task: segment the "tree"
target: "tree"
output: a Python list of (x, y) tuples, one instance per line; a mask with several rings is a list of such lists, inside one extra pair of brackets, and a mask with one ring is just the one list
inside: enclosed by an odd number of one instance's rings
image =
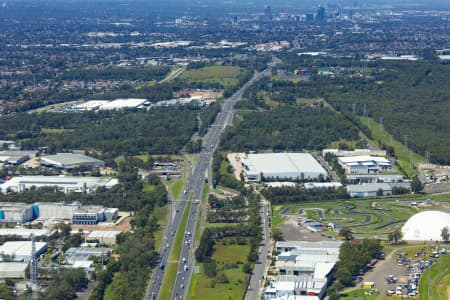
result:
[(353, 233), (351, 229), (347, 227), (343, 227), (339, 233), (339, 235), (345, 239), (347, 241), (349, 241), (353, 239)]
[(447, 243), (450, 238), (450, 234), (448, 226), (444, 226), (446, 227), (442, 228), (441, 233), (442, 240)]
[(379, 188), (381, 189), (378, 189), (376, 195), (379, 196), (383, 196), (384, 194), (384, 193), (383, 189)]
[(204, 267), (205, 274), (209, 277), (216, 277), (217, 273), (217, 264), (215, 260), (210, 260), (212, 261), (208, 263), (204, 263), (203, 267)]
[(272, 236), (275, 241), (283, 241), (284, 239), (283, 232), (278, 228), (274, 228), (272, 232)]
[(412, 179), (411, 184), (411, 190), (414, 192), (418, 192), (422, 190), (423, 188), (423, 186), (420, 180), (416, 174)]
[(396, 244), (402, 239), (403, 235), (400, 229), (396, 229), (396, 230), (388, 234), (387, 238), (391, 243)]
[(243, 272), (247, 274), (250, 274), (252, 271), (251, 264), (250, 262), (246, 262), (245, 264), (244, 262), (242, 269), (243, 267)]

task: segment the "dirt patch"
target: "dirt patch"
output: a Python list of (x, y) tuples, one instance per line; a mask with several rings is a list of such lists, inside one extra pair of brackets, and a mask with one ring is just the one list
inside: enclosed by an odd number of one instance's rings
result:
[(196, 97), (198, 96), (202, 97), (206, 99), (217, 99), (223, 97), (223, 93), (222, 91), (204, 90), (197, 90), (185, 89), (175, 93), (175, 97), (181, 97), (179, 96), (188, 94), (192, 97)]
[(244, 169), (241, 163), (241, 159), (246, 157), (246, 154), (244, 153), (229, 153), (228, 155), (227, 153), (227, 158), (234, 170), (234, 174), (236, 178), (236, 179), (240, 180), (240, 175), (244, 170)]

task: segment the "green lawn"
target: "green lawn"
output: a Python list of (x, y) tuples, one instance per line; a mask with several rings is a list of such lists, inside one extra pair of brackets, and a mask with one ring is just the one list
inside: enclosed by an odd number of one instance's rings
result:
[[(372, 134), (373, 140), (378, 140), (387, 145), (393, 146), (395, 150), (395, 154), (398, 159), (398, 163), (405, 171), (409, 177), (411, 177), (418, 172), (410, 166), (410, 150), (404, 147), (403, 143), (396, 140), (387, 132), (386, 132), (382, 126), (380, 127), (378, 123), (374, 120), (360, 117), (360, 121), (367, 126), (368, 126)], [(412, 158), (414, 165), (425, 161), (423, 157), (416, 153), (412, 152)]]
[(240, 68), (235, 66), (207, 66), (199, 69), (188, 70), (182, 73), (179, 77), (179, 79), (189, 82), (209, 82), (222, 84), (225, 87), (229, 87), (237, 84), (239, 75), (244, 71)]
[(361, 289), (359, 289), (345, 294), (343, 294), (338, 298), (341, 300), (351, 300), (355, 299), (366, 300), (372, 300), (376, 299), (379, 294), (379, 293), (373, 290)]
[(175, 279), (177, 271), (178, 265), (178, 263), (172, 262), (168, 262), (165, 268), (165, 272), (163, 281), (161, 285), (160, 292), (158, 298), (160, 300), (165, 300), (170, 299), (171, 294)]
[[(245, 292), (248, 280), (248, 276), (242, 270), (242, 264), (236, 264), (236, 262), (245, 262), (250, 249), (250, 245), (228, 245), (223, 245), (222, 241), (219, 240), (216, 244), (214, 253), (212, 258), (217, 262), (217, 274), (216, 278), (210, 278), (203, 273), (203, 264), (198, 264), (200, 267), (200, 274), (193, 274), (190, 286), (188, 299), (197, 300), (208, 300), (212, 299), (217, 300), (242, 299)], [(219, 278), (223, 276), (227, 277), (228, 282), (225, 283), (221, 283)], [(226, 241), (230, 240), (228, 237)]]
[(200, 212), (200, 217), (198, 220), (196, 227), (196, 231), (194, 244), (196, 247), (199, 243), (201, 236), (201, 223), (203, 219), (203, 214), (205, 213), (206, 203), (208, 198), (209, 192), (209, 185), (205, 183), (204, 186), (202, 193), (201, 205)]
[(432, 268), (427, 269), (421, 277), (419, 285), (419, 292), (420, 300), (426, 300), (430, 299), (437, 300), (448, 300), (447, 292), (447, 288), (450, 287), (450, 255), (446, 255), (441, 255), (437, 263), (433, 264)]

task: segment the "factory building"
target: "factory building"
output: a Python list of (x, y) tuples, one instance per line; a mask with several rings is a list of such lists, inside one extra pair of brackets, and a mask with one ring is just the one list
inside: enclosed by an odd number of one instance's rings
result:
[(38, 155), (38, 152), (36, 151), (13, 150), (3, 150), (5, 151), (0, 151), (0, 162), (1, 162), (6, 166), (16, 166), (21, 164)]
[(0, 228), (0, 236), (14, 237), (18, 237), (22, 239), (31, 239), (32, 236), (39, 237), (48, 237), (52, 235), (56, 232), (56, 230), (46, 229), (38, 229), (18, 228)]
[(366, 183), (362, 184), (352, 185), (347, 185), (346, 190), (347, 188), (347, 193), (352, 197), (360, 197), (381, 196), (392, 195), (392, 186), (388, 183)]
[(350, 150), (330, 149), (323, 149), (322, 151), (322, 155), (324, 158), (327, 154), (331, 154), (337, 157), (342, 157), (363, 156), (368, 155), (373, 156), (386, 157), (388, 153), (384, 150), (361, 149)]
[(73, 214), (72, 219), (72, 224), (81, 225), (95, 225), (101, 222), (112, 222), (118, 219), (118, 208), (106, 208), (102, 206), (83, 206), (77, 211)]
[(57, 153), (56, 155), (52, 155), (42, 156), (40, 163), (44, 166), (53, 167), (66, 170), (70, 170), (76, 168), (93, 168), (104, 167), (105, 165), (104, 161), (91, 157), (82, 154), (66, 153)]
[(245, 170), (245, 174), (248, 181), (261, 181), (265, 179), (274, 180), (274, 179), (287, 180), (316, 179), (323, 177), (324, 179), (327, 177), (327, 173), (323, 167), (317, 162), (311, 154), (307, 153), (265, 153), (261, 154), (248, 154), (247, 157), (242, 159), (241, 162)]
[[(20, 262), (24, 262), (28, 263), (31, 259), (32, 247), (32, 241), (9, 241), (4, 243), (4, 244), (0, 246), (0, 261), (5, 261), (7, 258), (14, 261)], [(36, 250), (36, 257), (38, 257), (44, 253), (47, 249), (47, 243), (43, 242), (35, 242)]]
[(33, 220), (36, 216), (33, 211), (33, 205), (24, 203), (0, 202), (0, 222), (13, 223), (24, 223)]
[(118, 183), (118, 179), (107, 177), (88, 177), (66, 176), (20, 176), (18, 177), (14, 177), (0, 185), (0, 192), (4, 193), (11, 192), (20, 192), (28, 190), (33, 187), (37, 188), (44, 187), (56, 187), (65, 192), (91, 192), (100, 187), (110, 188)]
[(80, 247), (78, 248), (69, 248), (65, 253), (65, 257), (67, 261), (67, 263), (73, 265), (77, 263), (78, 262), (87, 261), (92, 257), (100, 257), (106, 255), (110, 255), (111, 251), (110, 249), (104, 248), (94, 248), (84, 247)]
[(86, 240), (89, 241), (97, 241), (103, 244), (110, 245), (115, 245), (117, 236), (122, 232), (120, 231), (93, 231), (87, 236)]
[(37, 203), (38, 210), (38, 214), (39, 218), (47, 220), (56, 219), (72, 219), (73, 214), (81, 208), (81, 203), (77, 201), (66, 201), (64, 202), (43, 202)]
[(280, 253), (277, 258), (276, 267), (280, 275), (275, 277), (264, 291), (264, 299), (296, 299), (299, 297), (306, 300), (321, 299), (325, 297), (326, 290), (332, 279), (332, 274), (339, 257), (339, 250), (342, 242), (338, 241), (328, 242), (320, 242), (289, 241), (285, 242), (277, 242), (276, 248)]
[(29, 264), (24, 262), (0, 262), (0, 279), (10, 278), (13, 279), (18, 279), (25, 278), (26, 276), (26, 270)]
[(127, 99), (118, 99), (108, 102), (104, 104), (99, 107), (100, 110), (113, 110), (137, 108), (142, 108), (148, 103), (147, 99), (136, 99), (131, 98)]
[(366, 155), (361, 156), (338, 157), (338, 162), (344, 169), (347, 174), (377, 174), (383, 171), (392, 169), (392, 165), (391, 165), (390, 161), (383, 157)]

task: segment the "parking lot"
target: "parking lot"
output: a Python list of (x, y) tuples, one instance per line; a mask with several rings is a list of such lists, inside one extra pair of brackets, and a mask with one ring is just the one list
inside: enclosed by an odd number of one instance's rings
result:
[(393, 251), (387, 255), (384, 260), (379, 260), (375, 266), (361, 277), (361, 282), (356, 286), (363, 287), (364, 283), (371, 282), (375, 283), (375, 287), (380, 293), (377, 299), (383, 299), (387, 296), (393, 296), (395, 295), (403, 297), (418, 298), (418, 287), (421, 276), (425, 269), (432, 265), (440, 255), (445, 255), (446, 251), (442, 251), (428, 246), (412, 246)]

